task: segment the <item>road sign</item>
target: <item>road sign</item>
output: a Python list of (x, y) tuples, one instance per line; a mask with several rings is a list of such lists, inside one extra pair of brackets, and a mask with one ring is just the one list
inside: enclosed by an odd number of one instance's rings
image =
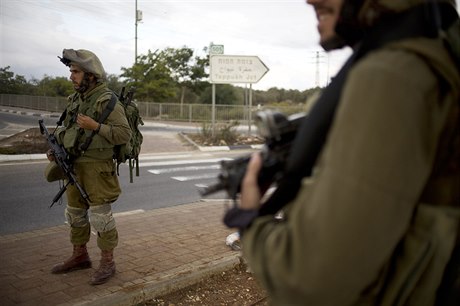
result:
[(247, 83), (257, 83), (269, 70), (267, 66), (256, 56), (244, 56), (222, 55), (211, 55), (210, 62), (210, 82), (218, 84)]
[(212, 55), (217, 54), (224, 54), (224, 45), (210, 45), (210, 52), (208, 52)]

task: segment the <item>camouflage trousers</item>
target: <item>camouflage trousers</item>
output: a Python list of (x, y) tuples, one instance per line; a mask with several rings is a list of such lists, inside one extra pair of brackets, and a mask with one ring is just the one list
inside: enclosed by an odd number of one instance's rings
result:
[(67, 221), (71, 227), (70, 236), (70, 240), (73, 245), (81, 245), (85, 244), (90, 240), (91, 226), (97, 231), (97, 245), (102, 250), (112, 250), (118, 245), (118, 234), (111, 210), (111, 204), (116, 201), (121, 192), (116, 170), (116, 165), (112, 160), (102, 161), (76, 162), (74, 165), (74, 169), (78, 182), (83, 188), (89, 196), (88, 202), (82, 197), (78, 189), (73, 185), (69, 185), (66, 193), (68, 202), (65, 214)]

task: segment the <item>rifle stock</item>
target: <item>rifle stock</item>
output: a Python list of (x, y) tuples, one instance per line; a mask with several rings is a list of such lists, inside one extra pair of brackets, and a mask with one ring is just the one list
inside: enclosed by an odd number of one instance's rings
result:
[(66, 190), (69, 184), (75, 185), (78, 190), (83, 198), (87, 201), (89, 201), (89, 197), (81, 185), (78, 183), (77, 178), (73, 171), (69, 156), (62, 145), (59, 144), (54, 134), (49, 132), (44, 123), (42, 119), (39, 119), (39, 125), (41, 134), (44, 135), (47, 140), (48, 144), (54, 155), (56, 164), (61, 168), (66, 177), (67, 182), (59, 191), (53, 199), (52, 204), (49, 206), (51, 207), (60, 199)]

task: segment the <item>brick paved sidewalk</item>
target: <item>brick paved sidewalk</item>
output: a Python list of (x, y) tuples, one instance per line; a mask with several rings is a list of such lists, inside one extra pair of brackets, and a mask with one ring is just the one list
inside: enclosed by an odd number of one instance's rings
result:
[(99, 251), (96, 245), (96, 236), (92, 235), (88, 248), (93, 262), (93, 268), (56, 276), (49, 272), (52, 266), (70, 256), (72, 248), (68, 238), (69, 232), (65, 225), (23, 233), (0, 236), (0, 305), (135, 305), (174, 288), (178, 288), (194, 282), (205, 275), (225, 269), (238, 262), (239, 253), (232, 250), (225, 245), (225, 238), (232, 232), (225, 228), (221, 221), (224, 211), (223, 201), (205, 201), (148, 211), (115, 214), (120, 237), (120, 242), (114, 253), (117, 271), (115, 275), (108, 283), (92, 287), (88, 282), (92, 274), (98, 266)]

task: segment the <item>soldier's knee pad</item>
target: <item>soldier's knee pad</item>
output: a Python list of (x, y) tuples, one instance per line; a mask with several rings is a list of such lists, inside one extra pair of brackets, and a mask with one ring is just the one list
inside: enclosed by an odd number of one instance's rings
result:
[(110, 204), (105, 204), (101, 205), (95, 206), (90, 207), (91, 214), (90, 217), (90, 222), (94, 229), (99, 232), (106, 232), (111, 230), (115, 228), (115, 221), (112, 214)]
[(86, 209), (67, 206), (65, 210), (65, 217), (68, 223), (71, 227), (76, 227), (81, 228), (79, 227), (84, 227), (89, 224), (88, 215), (87, 216), (87, 211)]

